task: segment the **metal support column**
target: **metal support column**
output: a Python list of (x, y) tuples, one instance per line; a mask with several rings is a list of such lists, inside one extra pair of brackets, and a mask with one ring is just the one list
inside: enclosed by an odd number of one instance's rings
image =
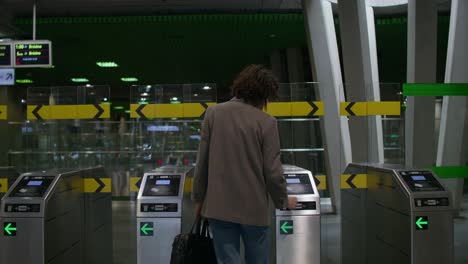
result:
[[(467, 142), (468, 131), (465, 131), (466, 113), (468, 96), (445, 96), (443, 100), (439, 140), (437, 154), (437, 166), (456, 166), (463, 165), (463, 158), (467, 146), (462, 143)], [(467, 29), (468, 21), (468, 1), (464, 0), (452, 0), (447, 58), (445, 78), (445, 83), (468, 83), (468, 49), (466, 49), (468, 42), (468, 33)], [(464, 181), (462, 178), (443, 181), (452, 193), (455, 209), (459, 210), (463, 191), (463, 185)]]
[[(408, 7), (408, 27), (407, 80), (408, 83), (436, 83), (437, 55), (437, 4), (435, 0), (409, 0)], [(435, 97), (426, 96), (422, 97), (414, 97), (412, 96), (407, 98), (407, 105), (405, 119), (405, 141), (406, 165), (416, 167), (426, 167), (433, 166), (435, 162)]]
[(332, 7), (330, 2), (325, 0), (303, 0), (303, 8), (306, 24), (306, 28), (308, 39), (309, 52), (313, 55), (316, 74), (316, 79), (319, 83), (319, 99), (324, 102), (325, 108), (325, 114), (322, 120), (322, 126), (323, 130), (327, 172), (332, 201), (337, 212), (340, 212), (341, 206), (340, 194), (341, 186), (340, 177), (347, 165), (351, 160), (351, 149), (348, 124), (346, 119), (340, 116), (340, 102), (344, 101), (344, 97), (340, 64)]
[[(346, 93), (347, 97), (347, 101), (353, 102), (370, 101), (380, 101), (380, 92), (378, 71), (377, 54), (373, 8), (367, 5), (366, 1), (356, 0), (347, 0), (345, 1), (338, 1), (338, 7), (342, 45)], [(380, 116), (371, 116), (367, 117), (350, 117), (349, 122), (351, 141), (353, 162), (365, 162), (382, 163), (384, 159), (382, 124)]]

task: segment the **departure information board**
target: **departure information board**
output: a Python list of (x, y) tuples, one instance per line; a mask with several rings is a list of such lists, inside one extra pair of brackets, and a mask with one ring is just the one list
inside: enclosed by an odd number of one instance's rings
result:
[(12, 45), (11, 43), (6, 43), (8, 44), (0, 44), (0, 67), (12, 67), (12, 53), (11, 49)]
[(38, 41), (25, 41), (15, 42), (15, 48), (14, 57), (15, 67), (43, 67), (52, 66), (52, 62), (51, 41), (40, 40)]

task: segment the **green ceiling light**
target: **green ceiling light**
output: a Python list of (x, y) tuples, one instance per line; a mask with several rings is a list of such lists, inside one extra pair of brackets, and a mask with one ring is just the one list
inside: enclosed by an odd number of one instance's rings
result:
[(138, 80), (138, 78), (134, 77), (123, 77), (122, 76), (121, 81), (126, 82), (137, 82)]
[(71, 78), (71, 81), (77, 83), (81, 83), (88, 82), (90, 81), (86, 78), (81, 77), (77, 77), (75, 78)]
[(178, 101), (174, 100), (174, 101), (169, 102), (172, 104), (179, 104), (182, 102)]
[(114, 68), (119, 66), (116, 62), (110, 61), (107, 61), (103, 62), (96, 62), (97, 66), (104, 68)]
[(112, 107), (117, 110), (121, 110), (125, 108), (122, 106), (114, 106), (116, 107)]
[(129, 114), (131, 111), (129, 110), (124, 110), (126, 111), (124, 112)]
[(16, 83), (21, 84), (29, 84), (33, 83), (33, 81), (29, 79), (16, 79)]

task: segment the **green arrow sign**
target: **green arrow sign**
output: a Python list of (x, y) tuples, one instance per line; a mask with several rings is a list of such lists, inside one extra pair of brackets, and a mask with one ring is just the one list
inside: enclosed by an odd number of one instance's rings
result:
[(17, 232), (16, 223), (14, 222), (5, 222), (4, 225), (4, 235), (7, 236), (16, 236), (16, 230)]
[(154, 232), (153, 223), (151, 222), (143, 222), (141, 223), (140, 224), (140, 235), (143, 236), (153, 236), (153, 230)]
[(288, 234), (293, 234), (294, 229), (293, 228), (293, 221), (291, 220), (286, 220), (284, 221), (280, 221), (280, 234), (285, 234), (290, 235)]
[(427, 230), (428, 228), (428, 217), (426, 216), (417, 216), (416, 219), (416, 223), (415, 221), (416, 226), (416, 230)]

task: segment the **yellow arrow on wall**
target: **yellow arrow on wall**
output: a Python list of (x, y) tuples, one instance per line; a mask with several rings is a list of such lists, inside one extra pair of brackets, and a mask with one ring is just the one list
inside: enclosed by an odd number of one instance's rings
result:
[(397, 115), (397, 116), (401, 115), (401, 109), (400, 102), (396, 101), (388, 101), (384, 102), (342, 102), (340, 105), (340, 116), (359, 116), (380, 115)]
[(130, 110), (131, 118), (197, 118), (202, 116), (205, 112), (207, 107), (216, 103), (183, 103), (181, 104), (130, 104)]
[(7, 113), (7, 106), (5, 105), (0, 105), (0, 120), (6, 120), (8, 116)]
[(318, 101), (310, 102), (301, 101), (299, 102), (276, 102), (268, 103), (267, 107), (266, 112), (273, 116), (278, 117), (288, 117), (286, 116), (296, 117), (303, 116), (301, 117), (312, 116), (323, 116), (324, 112), (324, 105), (322, 101)]
[(344, 189), (366, 189), (367, 187), (367, 174), (342, 174), (341, 177), (341, 188)]
[(48, 120), (71, 119), (93, 119), (110, 118), (110, 104), (87, 104), (85, 105), (27, 105), (27, 116), (28, 120)]
[(142, 177), (130, 177), (130, 192), (138, 192), (141, 184)]
[(8, 179), (6, 178), (0, 178), (0, 193), (6, 193), (8, 190)]
[(111, 191), (111, 178), (85, 178), (84, 181), (84, 192), (87, 193), (110, 193)]
[(327, 185), (326, 176), (324, 175), (314, 175), (315, 182), (318, 190), (325, 190), (327, 189)]

